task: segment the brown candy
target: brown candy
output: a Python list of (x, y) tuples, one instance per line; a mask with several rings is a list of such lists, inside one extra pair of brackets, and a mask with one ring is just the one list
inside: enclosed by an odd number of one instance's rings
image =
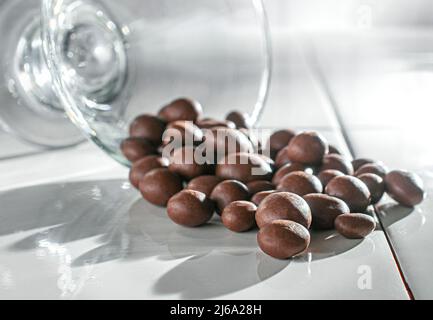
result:
[(212, 192), (210, 197), (216, 204), (218, 213), (222, 213), (225, 207), (231, 203), (235, 201), (248, 200), (250, 195), (248, 189), (246, 185), (239, 181), (233, 180), (227, 180), (220, 183), (216, 186)]
[(277, 192), (266, 197), (259, 205), (256, 215), (256, 221), (259, 227), (261, 228), (275, 220), (289, 220), (294, 221), (308, 228), (310, 227), (312, 219), (310, 208), (304, 199), (296, 194), (285, 192)]
[(335, 154), (342, 155), (341, 151), (336, 147), (333, 145), (329, 145), (329, 149), (328, 154)]
[(166, 206), (170, 198), (179, 192), (183, 190), (183, 183), (181, 178), (177, 175), (169, 171), (168, 169), (163, 168), (161, 169), (155, 169), (146, 174), (140, 181), (139, 186), (140, 191), (144, 199), (155, 205), (160, 206)]
[(334, 228), (334, 222), (336, 218), (340, 215), (350, 213), (350, 210), (346, 203), (340, 199), (323, 194), (309, 194), (304, 197), (305, 201), (307, 202), (311, 210), (312, 216), (312, 228), (318, 230), (328, 230)]
[(207, 118), (203, 118), (205, 119), (201, 119), (197, 120), (196, 124), (199, 128), (204, 129), (221, 128), (225, 127), (226, 128), (236, 129), (236, 125), (233, 122), (229, 121), (220, 121), (215, 119)]
[(275, 158), (279, 151), (288, 146), (291, 140), (296, 134), (295, 132), (289, 129), (284, 129), (286, 130), (280, 130), (273, 133), (270, 137), (268, 143), (268, 147), (272, 158)]
[(254, 150), (254, 148), (251, 142), (247, 136), (240, 131), (235, 129), (223, 128), (219, 127), (211, 130), (205, 130), (205, 141), (206, 149), (214, 151), (216, 160), (219, 160), (224, 157), (231, 153), (242, 152), (250, 152)]
[(192, 190), (199, 191), (203, 193), (208, 197), (210, 197), (212, 192), (217, 185), (224, 180), (216, 176), (212, 175), (204, 175), (199, 177), (192, 179), (187, 186), (187, 189)]
[(147, 139), (135, 137), (131, 137), (124, 140), (121, 145), (121, 149), (124, 156), (132, 163), (137, 161), (147, 156), (156, 154), (156, 149)]
[(323, 188), (325, 188), (332, 179), (338, 176), (342, 176), (346, 175), (337, 170), (323, 170), (325, 171), (321, 171), (318, 175), (318, 177), (322, 184)]
[(226, 207), (222, 213), (221, 218), (224, 225), (230, 230), (236, 232), (245, 232), (250, 230), (256, 226), (255, 215), (257, 207), (254, 203), (246, 201), (235, 201), (230, 204)]
[(317, 165), (321, 163), (324, 157), (328, 152), (328, 144), (325, 138), (320, 134), (316, 132), (303, 132), (294, 137), (290, 142), (287, 150), (289, 159), (293, 162), (297, 162), (309, 165)]
[(280, 150), (275, 158), (275, 164), (276, 168), (280, 168), (287, 164), (290, 164), (291, 162), (288, 155), (288, 146)]
[(172, 143), (175, 148), (187, 145), (190, 146), (202, 142), (204, 138), (203, 131), (191, 122), (189, 121), (176, 121), (169, 124), (166, 130), (163, 135), (162, 143), (165, 146)]
[(313, 175), (309, 174), (305, 172), (297, 171), (298, 172), (293, 172), (284, 176), (277, 187), (278, 191), (290, 192), (302, 196), (312, 193), (322, 193), (323, 189), (322, 185), (319, 179)]
[(192, 190), (183, 190), (172, 197), (169, 201), (167, 207), (168, 217), (177, 224), (188, 227), (198, 227), (208, 222), (212, 218), (214, 211), (214, 204), (208, 199), (204, 193)]
[(352, 161), (352, 165), (355, 172), (361, 167), (366, 164), (375, 163), (375, 161), (371, 159), (367, 158), (359, 158)]
[(254, 195), (255, 194), (260, 192), (265, 191), (275, 190), (275, 187), (271, 182), (263, 180), (256, 180), (258, 181), (254, 181), (247, 183), (247, 186), (249, 190), (250, 194)]
[(347, 238), (352, 239), (360, 239), (364, 238), (375, 230), (376, 224), (375, 220), (370, 216), (365, 214), (359, 213), (353, 213), (349, 214), (344, 214), (337, 217), (335, 221), (335, 229), (342, 235)]
[(355, 177), (351, 176), (341, 176), (333, 179), (329, 182), (325, 189), (326, 194), (331, 196), (336, 197), (344, 201), (348, 205), (352, 212), (364, 212), (369, 205), (371, 196), (368, 188), (362, 181)]
[(407, 171), (401, 170), (396, 170), (389, 173), (385, 176), (386, 192), (396, 201), (400, 204), (405, 206), (410, 207), (417, 205), (423, 201), (425, 197), (423, 182), (419, 176), (413, 173)]
[(345, 174), (349, 175), (353, 175), (354, 172), (352, 164), (348, 159), (340, 155), (336, 154), (329, 154), (324, 156), (322, 164), (319, 171), (332, 170), (337, 170)]
[(150, 115), (142, 115), (138, 117), (131, 123), (129, 131), (131, 137), (137, 137), (144, 138), (156, 146), (160, 145), (162, 141), (162, 137), (166, 127), (166, 124), (162, 120), (157, 117)]
[(194, 154), (195, 148), (191, 146), (187, 146), (174, 150), (173, 154), (170, 160), (169, 170), (173, 172), (178, 174), (184, 178), (188, 180), (192, 179), (205, 174), (209, 173), (209, 166), (205, 163), (198, 163)]
[(271, 256), (278, 259), (289, 259), (304, 252), (308, 247), (310, 243), (310, 235), (307, 229), (303, 226), (295, 222), (286, 220), (276, 220), (262, 228), (258, 233), (257, 238), (258, 244), (262, 251)]
[(252, 127), (252, 123), (250, 118), (248, 114), (239, 112), (240, 111), (233, 111), (227, 115), (226, 120), (230, 121), (234, 123), (238, 129), (243, 128), (248, 129)]
[(278, 192), (275, 190), (268, 190), (270, 191), (265, 191), (259, 192), (253, 195), (253, 196), (251, 199), (252, 202), (258, 206), (259, 206), (264, 199), (268, 196), (272, 194)]
[(190, 121), (194, 122), (203, 114), (203, 109), (199, 102), (189, 99), (185, 98), (181, 98), (174, 101), (169, 104), (161, 109), (158, 115), (161, 119), (165, 120), (168, 123), (181, 120)]
[(169, 164), (169, 160), (156, 155), (151, 155), (153, 156), (148, 156), (141, 159), (135, 162), (130, 170), (129, 179), (132, 185), (136, 188), (138, 188), (140, 180), (149, 172), (155, 169), (160, 168), (167, 168)]
[(281, 181), (282, 178), (286, 175), (293, 172), (300, 171), (305, 171), (308, 167), (303, 164), (297, 163), (288, 163), (280, 168), (275, 174), (272, 180), (273, 185), (278, 185)]
[(382, 178), (384, 178), (386, 175), (388, 171), (388, 169), (383, 165), (379, 163), (369, 163), (371, 164), (366, 164), (362, 166), (356, 171), (354, 175), (358, 177), (363, 174), (368, 173), (376, 174)]
[(224, 179), (234, 179), (246, 183), (259, 180), (271, 180), (273, 171), (272, 167), (260, 156), (256, 154), (242, 153), (235, 153), (227, 156), (219, 162), (216, 168), (216, 175)]
[(383, 178), (375, 174), (371, 173), (366, 173), (358, 176), (359, 179), (365, 183), (369, 190), (371, 195), (371, 203), (373, 204), (377, 204), (381, 199), (385, 191), (385, 183)]

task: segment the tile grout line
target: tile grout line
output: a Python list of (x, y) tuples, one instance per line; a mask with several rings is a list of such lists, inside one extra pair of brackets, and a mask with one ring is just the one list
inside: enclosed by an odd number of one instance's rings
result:
[[(330, 87), (329, 87), (327, 79), (323, 72), (319, 62), (318, 62), (312, 42), (311, 38), (307, 37), (307, 40), (303, 41), (301, 45), (302, 47), (302, 52), (304, 57), (307, 62), (307, 66), (323, 91), (324, 94), (329, 103), (339, 125), (339, 129), (350, 152), (351, 156), (355, 157), (356, 154), (354, 146), (351, 142), (347, 127), (344, 122), (337, 103)], [(410, 300), (415, 300), (413, 293), (407, 281), (395, 250), (391, 240), (381, 220), (375, 205), (374, 211), (382, 231), (387, 242), (401, 279), (406, 290)]]

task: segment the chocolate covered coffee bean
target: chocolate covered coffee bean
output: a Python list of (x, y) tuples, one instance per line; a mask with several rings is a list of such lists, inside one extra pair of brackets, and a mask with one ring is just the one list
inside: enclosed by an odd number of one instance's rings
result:
[(231, 203), (235, 201), (249, 200), (250, 195), (247, 186), (241, 182), (236, 180), (227, 180), (220, 183), (216, 186), (212, 192), (210, 197), (216, 204), (217, 213), (221, 214), (225, 208), (227, 206)]
[(310, 208), (312, 215), (312, 228), (318, 230), (328, 230), (334, 228), (334, 222), (337, 217), (341, 215), (350, 213), (350, 210), (346, 203), (340, 199), (323, 194), (309, 194), (304, 196), (305, 201), (307, 202)]
[(135, 162), (130, 170), (129, 179), (131, 183), (134, 187), (138, 189), (139, 182), (146, 174), (154, 169), (161, 168), (167, 168), (169, 164), (169, 160), (156, 155), (151, 155), (153, 156), (148, 156), (141, 159)]
[(254, 203), (247, 201), (235, 201), (226, 206), (221, 215), (222, 221), (225, 227), (234, 232), (245, 232), (250, 230), (256, 226), (255, 217), (257, 207)]
[(208, 222), (212, 217), (214, 213), (214, 205), (212, 201), (208, 199), (204, 193), (192, 190), (183, 190), (175, 195), (168, 201), (167, 210), (168, 215), (172, 221), (179, 225), (187, 227), (198, 227)]
[(405, 206), (410, 207), (420, 204), (424, 200), (425, 196), (423, 182), (419, 176), (413, 173), (407, 171), (401, 170), (390, 171), (385, 177), (386, 191), (395, 201)]
[(371, 203), (373, 204), (377, 204), (381, 199), (385, 191), (385, 183), (383, 178), (375, 174), (371, 173), (366, 173), (358, 176), (359, 179), (365, 183), (369, 190), (371, 195)]
[(336, 154), (329, 154), (324, 156), (322, 164), (319, 170), (319, 171), (332, 170), (337, 170), (345, 174), (349, 175), (353, 175), (354, 172), (352, 164), (348, 159), (340, 155)]
[(309, 247), (310, 241), (310, 235), (308, 230), (302, 225), (292, 221), (286, 220), (274, 220), (273, 222), (260, 229), (257, 236), (257, 242), (262, 251), (274, 258), (281, 259), (289, 259), (304, 252)]
[(261, 228), (275, 220), (289, 220), (297, 222), (307, 228), (310, 227), (312, 219), (311, 211), (306, 201), (301, 197), (295, 194), (286, 192), (278, 192), (269, 195), (259, 205), (256, 215), (256, 219), (257, 225)]
[(342, 235), (347, 238), (352, 239), (360, 239), (364, 238), (375, 230), (376, 224), (375, 220), (370, 216), (365, 214), (359, 213), (352, 213), (348, 214), (344, 214), (339, 216), (335, 219), (335, 229)]
[(324, 189), (332, 179), (339, 176), (343, 176), (346, 175), (337, 170), (324, 170), (319, 173), (317, 177), (318, 177), (322, 184), (322, 185)]
[(143, 138), (134, 137), (130, 137), (122, 141), (121, 146), (121, 150), (126, 159), (133, 163), (147, 156), (151, 155), (155, 155), (157, 152), (156, 148), (147, 140)]
[(303, 132), (295, 136), (290, 142), (287, 150), (288, 154), (288, 158), (293, 162), (302, 163), (308, 165), (317, 165), (321, 164), (324, 156), (328, 153), (329, 147), (327, 142), (325, 138), (320, 134), (316, 132), (310, 131), (312, 132)]
[(155, 116), (149, 115), (142, 115), (138, 117), (131, 123), (129, 131), (130, 137), (137, 137), (146, 139), (150, 142), (155, 146), (159, 146), (162, 141), (162, 137), (166, 127), (166, 123), (159, 118)]
[(297, 171), (298, 172), (293, 172), (284, 176), (281, 180), (277, 187), (278, 191), (290, 192), (302, 196), (312, 193), (322, 193), (323, 189), (322, 185), (320, 181), (316, 176), (309, 174), (305, 172)]
[(210, 197), (212, 192), (217, 185), (224, 180), (214, 175), (204, 175), (195, 178), (190, 181), (187, 186), (186, 189), (192, 190), (199, 191), (205, 194), (206, 194), (206, 196)]
[(352, 212), (364, 212), (370, 204), (371, 195), (367, 186), (359, 179), (355, 177), (351, 176), (341, 176), (333, 179), (329, 182), (325, 189), (325, 193), (331, 196), (336, 197), (344, 201), (348, 205)]
[(158, 114), (159, 118), (163, 119), (164, 121), (168, 123), (181, 120), (187, 121), (191, 121), (196, 122), (203, 112), (203, 109), (200, 103), (194, 100), (186, 98), (182, 98), (174, 101), (162, 108)]

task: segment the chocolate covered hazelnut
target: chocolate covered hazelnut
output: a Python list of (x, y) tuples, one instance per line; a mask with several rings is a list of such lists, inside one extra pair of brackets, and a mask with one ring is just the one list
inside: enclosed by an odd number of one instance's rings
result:
[(322, 185), (320, 181), (316, 176), (309, 174), (305, 172), (297, 171), (298, 172), (293, 172), (284, 176), (281, 180), (277, 187), (278, 191), (290, 192), (301, 196), (312, 193), (322, 193), (323, 189)]
[(303, 163), (309, 165), (318, 165), (322, 162), (323, 158), (328, 152), (328, 144), (325, 138), (320, 134), (316, 132), (303, 132), (295, 136), (290, 142), (287, 150), (288, 154), (288, 158), (293, 162)]
[(247, 201), (235, 201), (226, 206), (221, 215), (222, 221), (225, 227), (234, 232), (245, 232), (250, 230), (256, 226), (255, 215), (257, 207), (254, 203)]
[(156, 155), (152, 155), (143, 158), (135, 162), (130, 170), (129, 179), (131, 183), (134, 187), (138, 189), (139, 183), (142, 178), (148, 173), (153, 170), (159, 168), (167, 168), (169, 164), (169, 160)]
[(335, 219), (335, 229), (342, 235), (347, 238), (352, 239), (360, 239), (364, 238), (375, 230), (376, 224), (375, 220), (370, 216), (365, 214), (359, 213), (352, 213), (348, 214), (344, 214), (339, 216)]
[(199, 191), (205, 194), (206, 194), (206, 196), (210, 197), (212, 192), (217, 185), (224, 180), (214, 175), (204, 175), (195, 178), (190, 181), (187, 186), (186, 189), (192, 190)]
[(174, 101), (162, 108), (158, 114), (159, 117), (168, 123), (181, 120), (187, 121), (191, 121), (196, 122), (203, 112), (203, 109), (200, 103), (191, 99), (182, 98)]
[(136, 137), (143, 138), (149, 141), (155, 146), (159, 146), (162, 141), (162, 137), (166, 127), (166, 123), (159, 118), (155, 116), (149, 115), (142, 115), (134, 119), (130, 126), (129, 132), (131, 137)]
[(133, 163), (147, 156), (156, 154), (156, 149), (147, 139), (135, 137), (131, 137), (124, 140), (121, 144), (121, 150), (126, 159)]
[(410, 207), (417, 205), (423, 201), (425, 197), (423, 182), (419, 176), (413, 173), (407, 171), (401, 170), (390, 171), (385, 177), (386, 191), (395, 201), (405, 206)]
[(234, 201), (240, 201), (245, 200), (245, 201), (249, 200), (250, 195), (247, 186), (241, 182), (236, 180), (227, 180), (220, 183), (216, 186), (212, 192), (210, 197), (216, 204), (216, 209), (219, 214), (223, 212), (224, 208)]
[(371, 203), (373, 204), (377, 204), (381, 199), (385, 191), (385, 184), (384, 179), (377, 175), (372, 173), (365, 173), (360, 175), (359, 174), (358, 178), (365, 183), (369, 190), (371, 195)]
[(336, 197), (344, 201), (348, 205), (352, 212), (364, 212), (370, 204), (371, 195), (367, 186), (359, 179), (355, 177), (351, 176), (341, 176), (333, 179), (329, 182), (325, 189), (326, 194), (331, 196)]

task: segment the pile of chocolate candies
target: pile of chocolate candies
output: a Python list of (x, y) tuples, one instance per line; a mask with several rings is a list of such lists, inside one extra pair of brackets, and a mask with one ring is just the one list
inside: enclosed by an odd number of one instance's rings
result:
[[(144, 199), (157, 206), (167, 207), (168, 216), (177, 224), (188, 227), (199, 227), (210, 221), (215, 212), (219, 214), (223, 225), (233, 232), (245, 232), (258, 227), (257, 243), (265, 253), (278, 259), (288, 259), (306, 251), (310, 243), (310, 229), (317, 230), (335, 229), (346, 238), (364, 238), (375, 230), (376, 223), (372, 216), (365, 213), (375, 204), (379, 202), (385, 192), (400, 204), (406, 206), (414, 206), (422, 202), (425, 196), (421, 179), (413, 173), (397, 170), (389, 172), (383, 163), (368, 159), (357, 159), (352, 161), (345, 157), (334, 147), (329, 145), (325, 138), (317, 132), (306, 132), (296, 133), (290, 130), (276, 131), (267, 142), (270, 158), (256, 152), (247, 152), (257, 142), (250, 132), (250, 124), (247, 116), (239, 112), (231, 112), (224, 121), (202, 117), (202, 107), (198, 102), (188, 99), (178, 99), (161, 109), (158, 115), (143, 115), (136, 118), (130, 126), (130, 138), (123, 141), (121, 148), (124, 155), (133, 164), (130, 174), (130, 181), (141, 193)], [(228, 153), (216, 164), (179, 163), (179, 159), (186, 151), (196, 149), (196, 143), (183, 143), (167, 158), (161, 156), (162, 149), (168, 142), (165, 134), (171, 130), (175, 130), (185, 136), (189, 134), (194, 136), (194, 141), (203, 141), (215, 150), (224, 147), (224, 141), (220, 141), (216, 132), (220, 131), (236, 140), (236, 153)], [(260, 174), (252, 175), (253, 168), (259, 169)]]

